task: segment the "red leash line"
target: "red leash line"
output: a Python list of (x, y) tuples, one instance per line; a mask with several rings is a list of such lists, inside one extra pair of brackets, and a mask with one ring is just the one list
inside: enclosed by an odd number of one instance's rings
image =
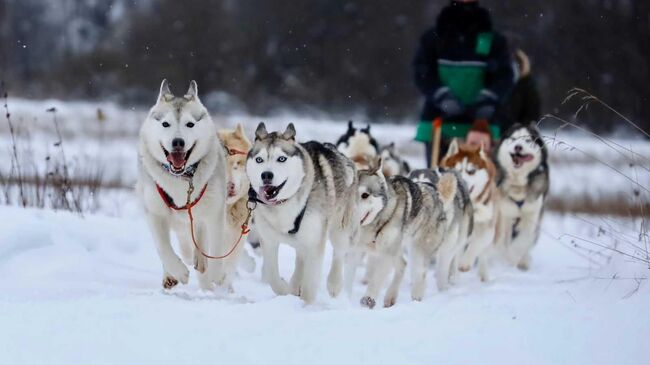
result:
[(226, 254), (218, 256), (212, 256), (204, 252), (199, 246), (195, 237), (194, 224), (194, 218), (192, 212), (192, 208), (197, 205), (203, 196), (207, 188), (207, 184), (204, 186), (199, 195), (193, 202), (190, 202), (191, 193), (193, 192), (194, 188), (190, 180), (190, 184), (188, 191), (187, 203), (181, 207), (176, 206), (169, 195), (157, 184), (156, 185), (157, 190), (163, 201), (167, 206), (169, 208), (176, 211), (187, 210), (190, 223), (190, 227), (192, 242), (199, 253), (203, 256), (210, 259), (224, 259), (231, 255), (240, 243), (243, 237), (250, 232), (249, 225), (251, 215), (254, 208), (247, 207), (248, 211), (247, 217), (241, 227), (240, 237)]
[(239, 244), (244, 236), (250, 232), (248, 224), (252, 210), (249, 209), (247, 217), (245, 221), (242, 225), (240, 235), (238, 239), (228, 252), (226, 254), (219, 256), (212, 256), (206, 253), (199, 247), (195, 238), (193, 216), (191, 210), (191, 207), (187, 208), (190, 221), (191, 238), (194, 245), (198, 252), (203, 256), (210, 259), (222, 259), (226, 258), (232, 254)]

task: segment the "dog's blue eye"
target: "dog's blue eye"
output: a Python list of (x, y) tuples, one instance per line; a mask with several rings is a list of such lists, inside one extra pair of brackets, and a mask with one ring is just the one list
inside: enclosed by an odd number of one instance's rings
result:
[(185, 125), (189, 128), (193, 128), (195, 124), (193, 122), (189, 122)]
[(288, 158), (284, 156), (280, 156), (277, 160), (278, 162), (282, 162), (281, 163), (286, 161), (287, 159)]
[(167, 128), (171, 125), (167, 122), (163, 122), (162, 125), (164, 128)]
[(258, 163), (262, 163), (263, 161), (264, 160), (260, 157), (258, 157), (254, 160)]

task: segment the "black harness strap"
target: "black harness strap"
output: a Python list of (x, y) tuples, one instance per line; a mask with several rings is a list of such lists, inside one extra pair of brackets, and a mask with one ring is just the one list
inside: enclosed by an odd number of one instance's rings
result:
[(291, 234), (296, 234), (299, 230), (306, 211), (307, 206), (307, 202), (306, 201), (305, 205), (299, 214), (294, 221), (294, 228), (287, 233)]

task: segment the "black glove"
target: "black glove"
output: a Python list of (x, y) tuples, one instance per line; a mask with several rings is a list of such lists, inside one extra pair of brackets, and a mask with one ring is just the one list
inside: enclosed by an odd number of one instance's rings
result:
[(464, 112), (464, 107), (460, 102), (450, 91), (448, 87), (442, 87), (437, 90), (432, 96), (433, 101), (435, 106), (443, 112), (445, 116), (450, 116), (450, 117), (459, 115)]
[(498, 102), (498, 98), (496, 94), (487, 89), (483, 89), (479, 94), (472, 108), (475, 119), (480, 119), (491, 120), (495, 113)]

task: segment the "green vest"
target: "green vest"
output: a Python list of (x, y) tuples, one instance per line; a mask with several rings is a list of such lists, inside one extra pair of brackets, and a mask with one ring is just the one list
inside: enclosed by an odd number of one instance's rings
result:
[[(476, 100), (481, 90), (484, 88), (486, 63), (482, 61), (453, 61), (441, 59), (438, 62), (438, 69), (439, 77), (443, 85), (448, 87), (453, 95), (457, 97), (462, 104), (467, 105), (473, 104)], [(446, 138), (461, 137), (465, 137), (472, 125), (464, 123), (456, 123), (448, 121), (443, 121), (442, 128), (442, 136)], [(491, 48), (493, 37), (493, 33), (489, 32), (487, 33), (480, 33), (477, 37), (475, 52), (478, 55), (488, 55)], [(431, 141), (432, 131), (432, 121), (421, 121), (418, 125), (415, 140), (423, 142), (427, 142)], [(499, 138), (500, 135), (498, 126), (492, 125), (490, 127), (494, 138)]]

